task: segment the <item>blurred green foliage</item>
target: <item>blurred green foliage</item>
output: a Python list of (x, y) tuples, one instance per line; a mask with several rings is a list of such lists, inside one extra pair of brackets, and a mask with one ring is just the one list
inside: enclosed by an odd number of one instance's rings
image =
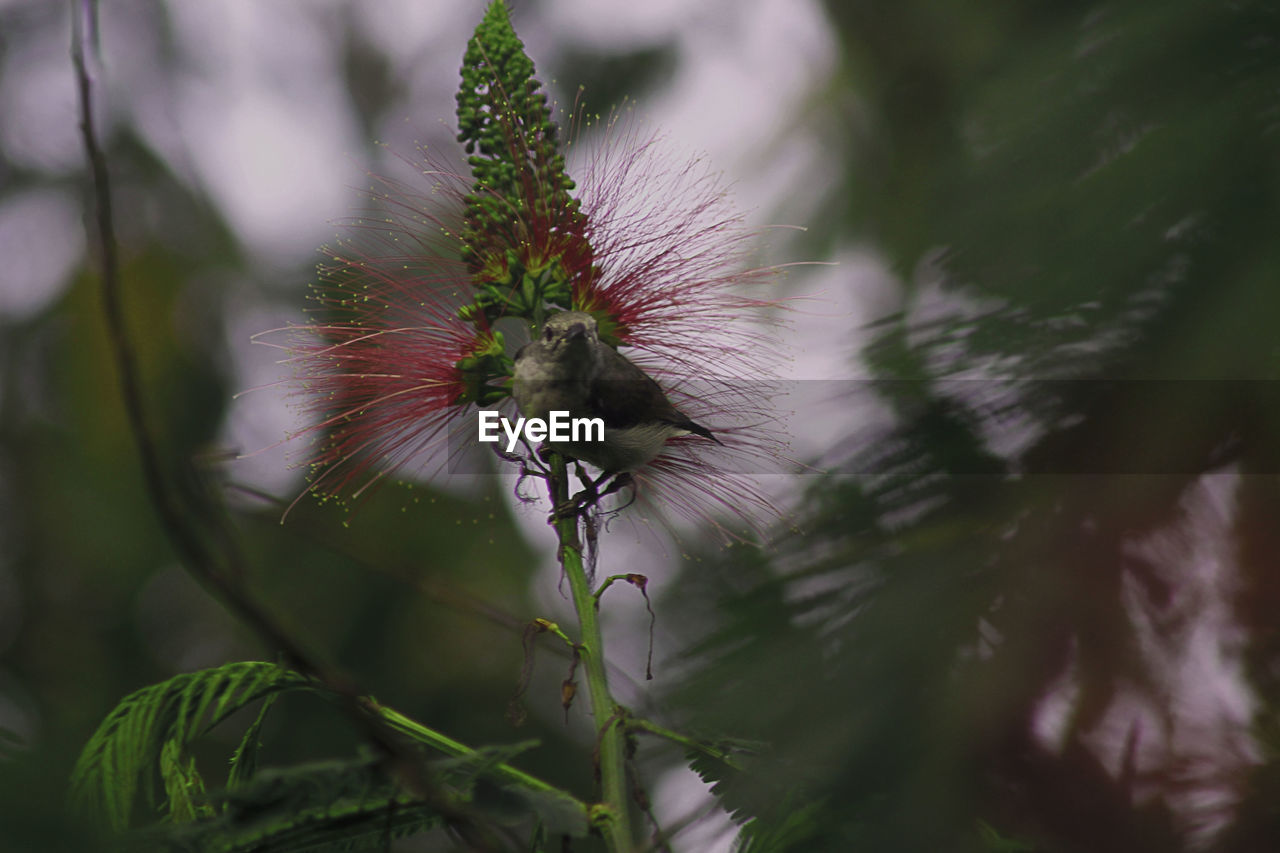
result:
[[(865, 354), (897, 423), (869, 439), (864, 431), (831, 454), (857, 476), (829, 476), (810, 490), (806, 530), (751, 570), (739, 554), (690, 575), (675, 607), (690, 617), (718, 601), (719, 624), (689, 651), (697, 669), (677, 701), (691, 725), (752, 735), (774, 744), (731, 782), (739, 800), (763, 804), (753, 835), (788, 826), (792, 841), (761, 850), (1276, 850), (1274, 749), (1264, 745), (1254, 766), (1252, 732), (1274, 730), (1277, 695), (1276, 518), (1280, 292), (1280, 183), (1275, 180), (1280, 13), (1273, 3), (887, 4), (840, 1), (826, 4), (843, 44), (842, 85), (830, 90), (831, 139), (846, 166), (830, 199), (829, 240), (868, 236), (905, 279), (904, 311), (881, 322)], [(1187, 680), (1197, 631), (1211, 632), (1216, 668)], [(1255, 717), (1203, 719), (1214, 703), (1256, 705)], [(1012, 422), (1023, 430), (1018, 452), (997, 452), (990, 441)], [(1052, 736), (1038, 737), (1034, 725), (1051, 701), (1059, 714)], [(793, 802), (821, 802), (797, 836)], [(1231, 616), (1214, 622), (1215, 593)]]

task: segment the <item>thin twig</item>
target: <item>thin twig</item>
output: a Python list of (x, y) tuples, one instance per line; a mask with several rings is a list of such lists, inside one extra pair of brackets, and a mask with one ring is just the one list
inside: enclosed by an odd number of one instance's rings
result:
[(647, 593), (648, 576), (637, 573), (615, 574), (607, 578), (594, 595), (598, 604), (605, 591), (616, 581), (622, 580), (632, 585), (639, 590), (644, 600), (647, 611), (650, 617), (648, 650), (646, 664), (646, 680), (652, 680), (654, 676), (652, 668), (654, 639), (656, 620), (656, 614)]

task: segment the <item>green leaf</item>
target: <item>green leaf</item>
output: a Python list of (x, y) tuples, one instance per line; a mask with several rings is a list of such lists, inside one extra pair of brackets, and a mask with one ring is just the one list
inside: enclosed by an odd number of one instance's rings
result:
[(211, 794), (209, 799), (217, 808), (216, 817), (178, 827), (157, 827), (134, 836), (145, 849), (219, 851), (226, 853), (359, 850), (384, 849), (389, 841), (418, 833), (437, 826), (440, 818), (432, 808), (416, 801), (386, 776), (379, 757), (367, 755), (349, 759), (307, 763), (284, 769), (264, 769), (243, 785)]
[(144, 790), (144, 802), (148, 809), (156, 807), (154, 777), (164, 749), (178, 749), (169, 754), (169, 769), (175, 773), (181, 762), (176, 759), (188, 743), (244, 706), (260, 698), (283, 691), (315, 689), (316, 684), (304, 676), (266, 662), (238, 662), (203, 671), (178, 675), (164, 682), (141, 689), (124, 698), (101, 725), (84, 748), (72, 775), (71, 803), (77, 810), (117, 830), (128, 827), (140, 784)]
[(160, 769), (167, 797), (170, 820), (176, 823), (185, 823), (213, 815), (213, 811), (206, 801), (204, 782), (196, 767), (194, 758), (185, 757), (180, 743), (172, 740), (166, 742), (161, 750)]
[(735, 853), (782, 853), (789, 850), (804, 850), (803, 845), (817, 833), (823, 802), (795, 803), (793, 797), (787, 797), (781, 802), (774, 819), (754, 818), (743, 827), (736, 842)]
[[(384, 843), (387, 838), (420, 831), (435, 823), (438, 815), (400, 789), (379, 759), (370, 757), (259, 771), (255, 770), (262, 724), (276, 695), (289, 689), (328, 693), (322, 684), (272, 664), (248, 662), (178, 676), (127, 696), (96, 732), (82, 754), (73, 776), (73, 802), (84, 812), (117, 830), (127, 828), (135, 809), (139, 783), (145, 787), (144, 805), (155, 809), (154, 780), (157, 769), (164, 783), (171, 823), (135, 834), (148, 845), (173, 849), (232, 850), (352, 849)], [(533, 815), (549, 833), (582, 837), (587, 833), (586, 805), (569, 794), (508, 765), (507, 761), (537, 745), (534, 741), (472, 749), (371, 700), (363, 700), (366, 709), (410, 739), (452, 757), (432, 764), (443, 794), (497, 822)], [(254, 701), (266, 699), (233, 756), (228, 788), (206, 794), (202, 779), (184, 751), (191, 741)]]
[(722, 805), (736, 821), (745, 822), (757, 813), (749, 797), (743, 797), (744, 771), (738, 765), (742, 758), (759, 753), (767, 747), (763, 742), (730, 738), (720, 738), (707, 743), (717, 752), (733, 756), (734, 764), (720, 758), (708, 751), (690, 750), (685, 754), (691, 768), (702, 780), (711, 786), (712, 793), (721, 800)]
[(265, 699), (256, 718), (246, 732), (232, 758), (227, 787), (233, 788), (242, 786), (250, 780), (256, 771), (257, 763), (257, 754), (260, 747), (261, 730), (268, 712), (279, 694), (271, 694)]

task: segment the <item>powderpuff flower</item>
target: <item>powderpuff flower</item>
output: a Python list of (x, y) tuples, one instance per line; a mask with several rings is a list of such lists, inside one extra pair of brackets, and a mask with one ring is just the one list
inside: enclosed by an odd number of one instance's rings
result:
[(780, 267), (759, 267), (749, 264), (761, 234), (748, 227), (720, 178), (698, 158), (682, 160), (669, 154), (661, 134), (644, 134), (636, 123), (613, 116), (604, 129), (602, 143), (582, 162), (582, 212), (589, 224), (585, 235), (594, 249), (592, 273), (574, 276), (573, 308), (604, 316), (612, 327), (613, 343), (635, 348), (698, 375), (716, 367), (752, 375), (767, 366), (778, 347), (769, 314), (781, 304), (777, 299), (753, 298), (747, 291), (760, 291), (776, 277)]
[[(323, 497), (359, 498), (386, 475), (397, 472), (413, 459), (438, 458), (432, 451), (467, 423), (466, 414), (506, 393), (485, 383), (486, 375), (503, 372), (507, 363), (502, 338), (458, 318), (460, 289), (467, 285), (456, 266), (433, 251), (423, 251), (419, 221), (393, 216), (363, 227), (375, 241), (372, 250), (350, 239), (324, 251), (328, 256), (310, 298), (315, 302), (310, 323), (289, 328), (288, 351), (295, 393), (310, 424), (294, 435), (312, 435), (310, 491)], [(410, 241), (418, 250), (404, 255), (402, 241)]]
[(429, 193), (387, 180), (374, 196), (384, 210), (364, 223), (362, 244), (341, 243), (321, 270), (316, 317), (292, 346), (295, 374), (314, 422), (303, 431), (321, 436), (312, 459), (314, 492), (357, 496), (446, 437), (453, 427), (474, 429), (473, 407), (498, 404), (508, 395), (512, 363), (497, 325), (520, 319), (534, 330), (556, 310), (584, 310), (596, 317), (602, 337), (656, 379), (683, 413), (714, 431), (721, 445), (694, 438), (673, 438), (659, 456), (634, 474), (639, 498), (664, 517), (670, 512), (710, 520), (726, 513), (755, 526), (776, 515), (757, 475), (778, 470), (784, 443), (768, 404), (773, 394), (762, 384), (780, 359), (769, 312), (778, 302), (743, 294), (778, 272), (746, 263), (758, 238), (734, 208), (719, 178), (697, 160), (686, 162), (665, 155), (660, 137), (642, 135), (632, 123), (609, 120), (599, 144), (569, 170), (546, 99), (500, 2), (493, 3), (467, 50), (458, 102), (459, 137), (468, 151), (473, 183), (446, 169), (428, 168)]

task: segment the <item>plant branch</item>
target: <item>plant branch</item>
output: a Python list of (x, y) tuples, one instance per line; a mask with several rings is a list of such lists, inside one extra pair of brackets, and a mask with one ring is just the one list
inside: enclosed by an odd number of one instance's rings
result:
[[(420, 742), (427, 743), (445, 754), (456, 757), (476, 755), (476, 750), (443, 734), (421, 724), (393, 709), (369, 700), (369, 707), (383, 718), (392, 728), (410, 735)], [(567, 792), (505, 763), (498, 763), (493, 766), (491, 773), (499, 779), (519, 785), (529, 790), (551, 795), (582, 815), (585, 824), (587, 817), (587, 805)]]
[[(633, 849), (626, 781), (625, 730), (617, 723), (619, 714), (608, 688), (602, 635), (598, 619), (597, 600), (592, 591), (584, 567), (576, 513), (564, 517), (557, 517), (554, 524), (559, 540), (558, 556), (569, 585), (572, 599), (580, 624), (580, 651), (586, 673), (591, 716), (595, 722), (599, 757), (597, 771), (600, 784), (602, 802), (608, 811), (600, 828), (612, 853), (627, 853)], [(564, 457), (552, 452), (548, 488), (553, 508), (568, 505), (569, 491), (567, 466)]]
[(663, 727), (644, 718), (630, 717), (627, 723), (627, 730), (631, 732), (643, 732), (661, 737), (686, 748), (703, 754), (719, 761), (727, 766), (740, 771), (744, 769), (732, 752)]

